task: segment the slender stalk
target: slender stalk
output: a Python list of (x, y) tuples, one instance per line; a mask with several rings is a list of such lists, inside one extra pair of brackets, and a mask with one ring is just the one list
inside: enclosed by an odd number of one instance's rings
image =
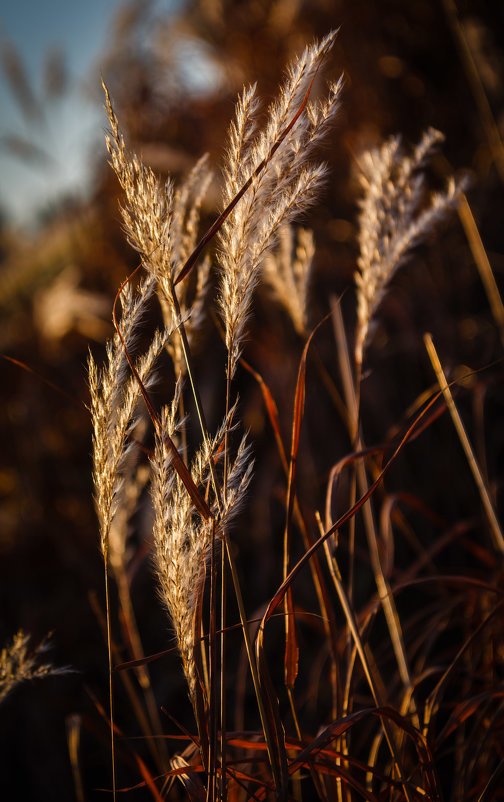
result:
[(107, 644), (109, 677), (109, 702), (110, 724), (111, 754), (112, 784), (113, 802), (116, 802), (116, 774), (115, 751), (114, 726), (113, 684), (112, 675), (113, 671), (112, 650), (111, 618), (110, 611), (110, 600), (108, 570), (108, 546), (105, 544), (104, 553), (105, 595), (106, 607)]
[[(120, 671), (121, 679), (135, 714), (137, 720), (148, 741), (149, 747), (154, 760), (159, 760), (159, 755), (155, 752), (152, 734), (152, 729), (135, 686), (127, 671)], [(107, 639), (107, 622), (106, 617), (103, 613), (94, 594), (90, 594), (90, 603), (93, 609), (95, 615), (102, 629), (105, 639)], [(112, 658), (118, 665), (121, 661), (121, 656), (117, 645), (112, 639), (111, 644)]]
[(470, 206), (465, 195), (462, 195), (458, 211), (459, 217), (461, 221), (474, 259), (487, 295), (492, 313), (499, 330), (501, 342), (504, 347), (504, 306), (498, 286)]
[[(220, 699), (221, 707), (220, 713), (221, 725), (221, 792), (223, 802), (227, 799), (226, 770), (226, 689), (225, 685), (226, 663), (226, 616), (227, 594), (227, 570), (226, 553), (223, 549), (221, 565), (221, 624), (220, 645), (221, 695)], [(223, 496), (226, 498), (228, 473), (228, 432), (227, 427), (224, 436), (224, 458), (223, 481)], [(225, 418), (228, 418), (231, 400), (230, 352), (228, 350), (227, 359), (226, 382), (226, 405)]]
[(226, 556), (223, 549), (221, 556), (221, 622), (220, 645), (220, 707), (221, 741), (220, 759), (221, 765), (221, 798), (223, 802), (226, 802), (227, 796), (226, 755), (226, 660), (225, 648), (226, 618), (227, 580), (227, 569)]
[[(352, 447), (356, 451), (356, 445), (359, 422), (360, 394), (360, 364), (357, 362), (355, 379), (353, 378), (348, 346), (341, 309), (340, 302), (335, 296), (331, 296), (330, 302), (340, 373), (343, 385), (343, 392), (346, 402), (346, 406), (349, 436)], [(356, 520), (353, 516), (349, 523), (348, 574), (347, 592), (350, 602), (353, 602), (354, 584), (354, 564)], [(357, 492), (357, 487), (355, 467), (352, 466), (350, 479), (349, 496), (349, 506), (353, 506), (356, 500)], [(351, 634), (348, 628), (347, 633), (347, 670), (349, 670), (351, 659)], [(343, 713), (349, 712), (345, 707)], [(329, 521), (326, 521), (326, 526), (329, 527)]]
[(216, 583), (215, 524), (212, 529), (210, 567), (210, 606), (209, 639), (210, 696), (209, 705), (209, 753), (208, 757), (209, 779), (207, 790), (207, 802), (214, 802), (217, 798), (216, 792), (217, 740), (217, 658), (216, 627)]
[[(323, 624), (330, 647), (332, 660), (331, 673), (332, 699), (332, 717), (336, 718), (338, 714), (338, 649), (337, 644), (338, 634), (336, 630), (335, 617), (325, 584), (317, 554), (310, 561), (310, 567), (320, 609)], [(307, 551), (313, 544), (314, 540), (309, 528), (305, 521), (301, 512), (296, 494), (294, 498), (293, 511), (294, 517), (302, 535), (304, 547)], [(273, 416), (271, 418), (275, 440), (286, 479), (289, 477), (289, 466), (284, 446), (277, 426)], [(260, 374), (241, 358), (241, 363), (255, 378), (261, 388), (262, 392), (266, 397), (266, 386)]]
[[(298, 740), (302, 743), (302, 736), (293, 696), (292, 688), (286, 686), (287, 695), (295, 729)], [(294, 787), (295, 799), (301, 799), (302, 797), (300, 776), (300, 772), (296, 772), (292, 778)], [(313, 769), (311, 772), (313, 777)]]
[(185, 422), (185, 410), (183, 394), (181, 391), (179, 401), (179, 412), (180, 420), (184, 422), (181, 428), (181, 445), (182, 457), (187, 467), (188, 462), (187, 445), (187, 431)]
[(466, 432), (461, 418), (454, 401), (430, 333), (425, 333), (424, 338), (425, 346), (456, 430), (478, 489), (489, 524), (495, 547), (499, 552), (504, 553), (504, 537), (481, 472)]

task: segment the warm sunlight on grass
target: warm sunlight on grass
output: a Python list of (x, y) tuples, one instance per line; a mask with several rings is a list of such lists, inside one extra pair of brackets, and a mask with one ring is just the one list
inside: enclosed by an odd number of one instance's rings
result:
[[(504, 95), (488, 9), (479, 27), (451, 3), (373, 4), (357, 0), (336, 14), (332, 4), (194, 2), (166, 20), (154, 4), (129, 3), (118, 22), (103, 77), (108, 163), (97, 158), (92, 196), (56, 210), (31, 239), (3, 225), (1, 277), (4, 457), (0, 465), (3, 638), (0, 659), (1, 744), (7, 798), (66, 799), (268, 800), (486, 802), (502, 798), (504, 709), (502, 475), (502, 196), (499, 120)], [(179, 37), (220, 81), (187, 83), (187, 66), (169, 52)], [(481, 125), (462, 126), (479, 111)]]

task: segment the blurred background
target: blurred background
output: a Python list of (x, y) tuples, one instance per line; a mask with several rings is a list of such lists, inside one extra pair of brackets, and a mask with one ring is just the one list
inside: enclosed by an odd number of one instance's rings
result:
[[(447, 140), (432, 167), (432, 186), (441, 186), (449, 173), (466, 171), (470, 182), (469, 199), (499, 286), (504, 279), (504, 160), (501, 140), (504, 130), (504, 4), (479, 0), (391, 0), (95, 0), (79, 4), (54, 0), (22, 1), (0, 5), (0, 390), (0, 643), (5, 643), (19, 627), (32, 634), (35, 644), (52, 631), (52, 662), (74, 667), (78, 673), (19, 688), (0, 709), (0, 791), (39, 801), (76, 798), (66, 735), (74, 714), (82, 717), (81, 767), (86, 800), (108, 785), (107, 734), (87, 689), (105, 704), (107, 663), (97, 607), (103, 608), (103, 574), (92, 500), (91, 445), (86, 370), (88, 346), (100, 361), (106, 338), (112, 335), (111, 308), (118, 286), (137, 263), (121, 232), (118, 183), (106, 161), (100, 74), (105, 78), (128, 146), (158, 173), (180, 178), (207, 151), (216, 173), (202, 213), (208, 224), (219, 209), (219, 166), (225, 157), (226, 133), (240, 87), (255, 80), (266, 105), (274, 95), (286, 63), (312, 39), (341, 28), (324, 75), (329, 79), (345, 74), (340, 120), (320, 153), (330, 167), (329, 180), (317, 206), (301, 222), (315, 231), (316, 252), (309, 316), (314, 326), (328, 310), (328, 296), (346, 291), (342, 307), (351, 340), (355, 322), (353, 276), (355, 268), (359, 154), (395, 132), (414, 144), (429, 125), (442, 130)], [(367, 443), (381, 442), (412, 402), (433, 380), (423, 347), (422, 332), (432, 331), (446, 369), (493, 367), (476, 389), (462, 398), (469, 421), (474, 422), (491, 487), (499, 502), (504, 464), (501, 366), (502, 344), (460, 223), (455, 219), (418, 252), (397, 280), (380, 316), (382, 323), (369, 354), (362, 404)], [(280, 577), (279, 547), (270, 536), (282, 523), (282, 501), (272, 499), (270, 488), (280, 481), (278, 458), (269, 450), (271, 438), (256, 386), (247, 376), (238, 379), (245, 420), (255, 439), (258, 472), (248, 524), (237, 537), (243, 563), (250, 566), (249, 610), (271, 596)], [(303, 346), (269, 299), (259, 295), (245, 357), (265, 376), (278, 403), (287, 443), (298, 359)], [(446, 422), (444, 446), (432, 461), (430, 433), (390, 481), (416, 489), (445, 519), (456, 523), (478, 504), (470, 477), (451, 474), (459, 445)], [(321, 505), (329, 468), (350, 449), (345, 429), (316, 374), (312, 375), (314, 404), (307, 406), (304, 471), (308, 502)], [(134, 600), (148, 654), (171, 644), (170, 631), (153, 589), (147, 557), (132, 567)], [(183, 720), (188, 711), (175, 658), (152, 667), (159, 700)], [(218, 334), (209, 320), (198, 361), (205, 402), (212, 411), (219, 403), (210, 392), (212, 372), (223, 370)], [(336, 380), (334, 346), (330, 331), (320, 336), (320, 355)], [(131, 734), (135, 725), (126, 718), (119, 723)]]

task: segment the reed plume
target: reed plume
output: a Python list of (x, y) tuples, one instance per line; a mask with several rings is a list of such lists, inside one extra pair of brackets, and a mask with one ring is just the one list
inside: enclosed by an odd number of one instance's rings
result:
[[(122, 311), (121, 328), (125, 346), (117, 333), (107, 345), (106, 365), (99, 370), (90, 354), (88, 365), (93, 431), (93, 476), (95, 492), (95, 503), (100, 526), (101, 551), (108, 556), (109, 540), (112, 522), (121, 499), (122, 483), (122, 470), (135, 446), (129, 437), (136, 426), (135, 413), (141, 390), (137, 380), (129, 371), (125, 350), (132, 347), (136, 327), (139, 323), (154, 287), (153, 278), (147, 275), (134, 293), (128, 283), (121, 295)], [(137, 362), (137, 373), (145, 388), (149, 388), (153, 378), (151, 372), (155, 361), (165, 346), (169, 332), (156, 332), (147, 351)]]
[(361, 160), (361, 174), (360, 179), (364, 194), (360, 204), (358, 244), (360, 249), (355, 276), (357, 292), (357, 328), (355, 348), (355, 358), (357, 366), (361, 366), (365, 349), (370, 337), (373, 320), (391, 279), (410, 254), (412, 249), (457, 205), (464, 182), (457, 182), (451, 177), (445, 191), (432, 194), (426, 199), (424, 174), (420, 172), (435, 148), (445, 137), (438, 131), (430, 127), (424, 134), (410, 157), (404, 154), (399, 136), (391, 137), (379, 148), (364, 153)]
[[(196, 242), (201, 205), (211, 179), (206, 155), (199, 160), (183, 183), (176, 190), (171, 179), (162, 183), (135, 153), (128, 153), (107, 88), (103, 83), (106, 99), (105, 106), (110, 125), (110, 133), (105, 137), (111, 164), (126, 197), (120, 208), (128, 241), (141, 256), (143, 267), (153, 278), (160, 301), (166, 329), (176, 329), (183, 319), (188, 341), (202, 319), (211, 261), (206, 257), (198, 267), (196, 285), (190, 293), (191, 281), (185, 279), (175, 298), (173, 283), (176, 271), (192, 251)], [(185, 372), (185, 364), (178, 334), (170, 340), (168, 349), (173, 359), (176, 373)]]
[(0, 705), (15, 688), (15, 687), (26, 681), (43, 678), (53, 675), (58, 675), (71, 672), (69, 668), (61, 667), (55, 667), (49, 663), (39, 663), (40, 659), (48, 647), (47, 639), (39, 644), (33, 651), (29, 652), (28, 647), (30, 636), (19, 630), (13, 637), (11, 643), (2, 648), (0, 655)]
[(228, 527), (239, 509), (251, 477), (253, 462), (250, 457), (250, 450), (243, 438), (228, 473), (225, 492), (217, 496), (212, 488), (211, 463), (217, 461), (220, 447), (229, 429), (235, 412), (233, 408), (211, 441), (205, 441), (195, 454), (191, 466), (191, 475), (196, 486), (204, 488), (213, 497), (209, 505), (212, 515), (207, 521), (198, 513), (178, 474), (173, 470), (170, 453), (166, 447), (166, 435), (172, 438), (177, 430), (176, 420), (180, 382), (171, 405), (163, 409), (152, 465), (152, 479), (151, 490), (154, 512), (154, 524), (155, 560), (162, 600), (170, 613), (192, 702), (196, 713), (196, 662), (194, 658), (195, 638), (200, 636), (195, 627), (195, 614), (205, 578), (205, 566), (210, 553), (212, 534), (218, 540), (224, 527)]
[(309, 164), (308, 158), (327, 131), (337, 112), (342, 81), (330, 84), (327, 99), (307, 105), (306, 114), (301, 115), (271, 158), (271, 151), (288, 122), (295, 116), (322, 61), (332, 46), (337, 32), (332, 32), (322, 40), (306, 48), (302, 55), (290, 65), (278, 98), (270, 107), (264, 130), (255, 136), (258, 105), (255, 86), (245, 88), (237, 103), (234, 121), (230, 128), (225, 177), (224, 202), (228, 203), (265, 159), (266, 166), (254, 179), (250, 188), (222, 226), (219, 238), (219, 266), (220, 270), (219, 299), (229, 357), (228, 374), (233, 377), (241, 351), (253, 292), (259, 280), (264, 259), (276, 243), (279, 230), (313, 201), (326, 174), (324, 164)]

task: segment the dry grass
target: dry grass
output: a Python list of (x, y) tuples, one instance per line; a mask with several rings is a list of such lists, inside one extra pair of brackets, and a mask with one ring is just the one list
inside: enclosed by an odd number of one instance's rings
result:
[[(425, 396), (399, 437), (383, 448), (365, 450), (361, 424), (362, 369), (381, 306), (395, 274), (422, 239), (427, 238), (458, 204), (462, 185), (451, 178), (445, 191), (428, 195), (423, 169), (443, 135), (430, 128), (410, 156), (404, 155), (398, 136), (359, 157), (362, 189), (357, 270), (357, 319), (353, 365), (339, 308), (333, 310), (349, 434), (354, 450), (330, 475), (325, 527), (317, 510), (299, 506), (303, 496), (296, 471), (307, 390), (306, 367), (318, 327), (308, 336), (306, 311), (310, 268), (316, 249), (311, 232), (301, 229), (295, 234), (290, 222), (311, 203), (326, 174), (325, 167), (307, 160), (323, 136), (327, 135), (338, 107), (341, 82), (331, 85), (327, 100), (309, 100), (314, 80), (335, 39), (332, 34), (308, 48), (290, 67), (278, 98), (259, 127), (255, 87), (243, 90), (229, 134), (222, 214), (197, 246), (196, 235), (202, 199), (210, 178), (204, 158), (177, 190), (171, 181), (162, 185), (137, 156), (128, 153), (109, 94), (105, 88), (111, 134), (107, 141), (111, 162), (127, 199), (121, 211), (128, 240), (140, 255), (144, 276), (133, 291), (131, 276), (120, 291), (122, 314), (102, 372), (90, 360), (90, 379), (94, 428), (95, 491), (106, 569), (115, 519), (129, 498), (137, 499), (135, 465), (137, 402), (142, 395), (157, 438), (150, 462), (154, 557), (161, 597), (169, 613), (197, 726), (193, 751), (171, 757), (169, 767), (157, 756), (165, 783), (147, 782), (156, 798), (167, 796), (177, 775), (191, 799), (435, 799), (443, 796), (445, 747), (452, 733), (463, 739), (466, 716), (485, 710), (497, 691), (482, 678), (479, 698), (472, 687), (480, 661), (473, 649), (480, 632), (493, 644), (500, 605), (498, 588), (481, 585), (482, 621), (445, 663), (431, 662), (437, 630), (447, 627), (442, 605), (430, 611), (432, 626), (415, 634), (415, 611), (402, 618), (396, 599), (420, 575), (423, 562), (434, 558), (422, 549), (408, 572), (395, 573), (392, 526), (408, 529), (404, 517), (383, 505), (380, 531), (376, 522), (375, 496), (408, 443), (442, 411), (436, 391)], [(232, 520), (244, 505), (253, 470), (252, 439), (244, 433), (232, 382), (239, 367), (256, 290), (261, 283), (270, 287), (305, 344), (297, 378), (290, 452), (286, 458), (276, 406), (267, 386), (256, 372), (287, 475), (283, 580), (267, 604), (255, 637), (251, 636), (233, 548)], [(191, 356), (192, 334), (203, 313), (215, 317), (206, 287), (211, 266), (208, 254), (196, 278), (198, 256), (214, 239), (217, 304), (226, 351), (225, 370), (214, 381), (225, 383), (225, 411), (214, 435), (208, 428)], [(229, 686), (235, 681), (237, 668), (227, 647), (228, 573), (240, 620), (261, 726), (261, 733), (227, 731)], [(322, 715), (315, 729), (305, 730), (302, 694), (317, 695), (316, 681), (308, 676), (299, 638), (301, 622), (318, 615), (325, 658), (319, 669), (331, 689), (332, 716)], [(133, 362), (133, 337), (145, 305), (157, 291), (167, 328), (155, 335), (144, 358)], [(166, 346), (177, 382), (171, 402), (158, 413), (150, 397), (154, 360)], [(294, 602), (300, 570), (309, 562), (319, 608), (311, 611)], [(460, 671), (467, 679), (465, 698), (441, 716), (444, 693)], [(267, 646), (264, 638), (280, 610), (285, 617), (285, 643)], [(330, 498), (343, 472), (350, 486), (346, 509), (334, 509)], [(360, 553), (356, 538), (355, 521), (362, 512), (368, 555)], [(343, 568), (340, 538), (350, 525), (349, 568)], [(371, 569), (377, 591), (362, 599), (362, 575)], [(383, 614), (386, 625), (379, 646), (372, 634)], [(303, 534), (303, 553), (294, 550), (294, 530)], [(481, 788), (480, 762), (467, 772)], [(501, 770), (485, 749), (486, 772)], [(193, 415), (198, 422), (200, 444), (189, 446), (194, 434)], [(461, 577), (442, 580), (472, 587), (473, 580)], [(495, 736), (491, 725), (479, 719), (490, 742)], [(277, 676), (283, 653), (283, 683)], [(496, 652), (492, 673), (502, 660)]]
[(48, 649), (48, 642), (43, 642), (30, 652), (28, 648), (30, 636), (19, 630), (14, 636), (11, 643), (7, 646), (3, 647), (0, 653), (0, 704), (4, 701), (14, 690), (21, 683), (37, 679), (68, 673), (69, 669), (56, 667), (49, 663), (42, 663), (41, 658)]
[[(51, 526), (61, 504), (42, 508), (58, 546), (33, 568), (32, 584), (50, 585), (57, 642), (61, 599), (51, 563), (89, 544), (94, 562), (75, 589), (88, 615), (66, 616), (86, 668), (69, 680), (80, 695), (67, 704), (48, 695), (46, 705), (65, 712), (64, 766), (79, 802), (108, 794), (114, 798), (243, 802), (247, 800), (488, 802), (502, 798), (504, 697), (500, 432), (500, 362), (476, 371), (501, 356), (502, 304), (491, 265), (499, 259), (485, 248), (464, 190), (477, 182), (474, 157), (472, 183), (454, 178), (441, 153), (453, 150), (424, 118), (410, 148), (399, 135), (377, 141), (377, 131), (395, 129), (380, 116), (347, 142), (337, 131), (365, 96), (358, 80), (323, 83), (326, 72), (337, 72), (343, 48), (332, 32), (310, 45), (293, 60), (273, 102), (264, 110), (250, 70), (236, 105), (218, 171), (198, 143), (186, 175), (159, 176), (139, 154), (157, 153), (165, 132), (141, 139), (143, 83), (127, 112), (119, 81), (104, 90), (108, 121), (108, 214), (90, 214), (88, 265), (97, 279), (88, 295), (79, 288), (84, 263), (39, 297), (37, 325), (45, 344), (83, 332), (97, 342), (112, 334), (100, 356), (89, 356), (87, 376), (92, 424), (94, 500), (98, 521), (73, 499), (75, 528)], [(0, 656), (0, 701), (21, 681), (53, 673), (20, 632)], [(227, 37), (216, 21), (227, 9), (239, 40), (241, 3), (201, 3), (206, 35)], [(1, 710), (23, 720), (23, 699), (32, 700), (42, 684), (7, 698)], [(53, 426), (36, 437), (54, 447), (70, 424), (50, 410)], [(113, 307), (113, 326), (103, 320), (104, 287), (121, 283)], [(400, 60), (386, 57), (379, 69), (399, 86)], [(108, 250), (113, 215), (120, 216), (125, 237), (117, 233), (116, 251)], [(73, 323), (63, 316), (87, 300), (97, 305)], [(478, 264), (486, 290), (473, 306), (467, 287), (482, 289), (471, 255)], [(281, 2), (255, 34), (281, 24)], [(33, 761), (29, 727), (23, 730), (23, 762)], [(353, 214), (333, 202), (344, 183)], [(18, 446), (32, 438), (38, 419), (32, 414)], [(89, 498), (87, 463), (76, 478)], [(87, 454), (90, 448), (73, 433), (75, 449)], [(111, 253), (121, 254), (102, 282)], [(24, 780), (15, 778), (16, 796), (24, 796)], [(105, 596), (87, 591), (104, 580)], [(71, 473), (72, 457), (57, 455)], [(274, 52), (270, 72), (281, 74)], [(73, 390), (62, 364), (64, 389)], [(33, 763), (38, 785), (44, 771)], [(0, 490), (10, 478), (0, 470)], [(322, 160), (340, 162), (332, 171)]]

